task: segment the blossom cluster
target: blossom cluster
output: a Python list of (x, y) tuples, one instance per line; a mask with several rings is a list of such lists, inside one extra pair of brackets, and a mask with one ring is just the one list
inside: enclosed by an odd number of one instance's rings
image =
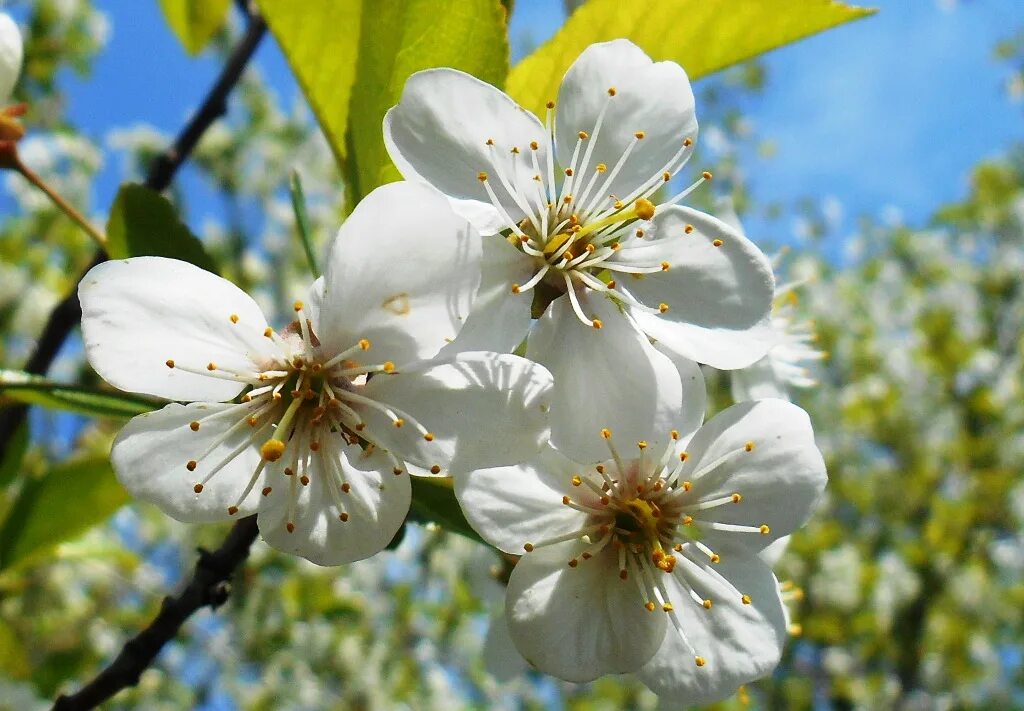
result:
[(530, 665), (565, 680), (583, 682), (611, 673), (636, 673), (653, 691), (674, 703), (700, 703), (722, 698), (775, 668), (786, 640), (787, 616), (777, 581), (761, 552), (806, 521), (827, 479), (807, 415), (776, 390), (745, 383), (743, 401), (705, 421), (707, 395), (700, 366), (770, 373), (773, 380), (808, 386), (810, 378), (794, 359), (816, 357), (788, 314), (771, 311), (777, 292), (771, 262), (736, 226), (680, 204), (710, 173), (680, 191), (668, 189), (692, 154), (697, 134), (693, 92), (681, 66), (652, 60), (631, 42), (620, 40), (590, 46), (572, 65), (541, 121), (498, 89), (452, 68), (414, 74), (383, 123), (385, 145), (406, 181), (381, 186), (360, 201), (328, 247), (323, 273), (293, 305), (294, 319), (276, 329), (249, 296), (224, 279), (182, 261), (150, 256), (107, 262), (92, 269), (80, 285), (83, 340), (91, 366), (112, 386), (172, 401), (129, 422), (113, 443), (111, 461), (124, 486), (180, 521), (205, 522), (255, 515), (266, 543), (324, 566), (368, 558), (388, 545), (409, 513), (412, 477), (450, 477), (466, 518), (484, 540), (519, 559), (507, 586), (506, 619), (511, 642)]

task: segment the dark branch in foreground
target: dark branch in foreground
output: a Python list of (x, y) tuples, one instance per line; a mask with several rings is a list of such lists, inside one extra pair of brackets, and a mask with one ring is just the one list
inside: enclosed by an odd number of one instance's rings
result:
[[(208, 93), (197, 111), (179, 135), (172, 146), (154, 160), (149, 169), (145, 183), (151, 190), (162, 191), (169, 186), (178, 169), (191, 152), (209, 126), (226, 113), (228, 95), (236, 84), (266, 31), (266, 24), (257, 14), (250, 14), (245, 34), (230, 54), (218, 79)], [(81, 320), (81, 311), (76, 287), (51, 312), (34, 350), (24, 366), (25, 371), (38, 375), (45, 375), (67, 337)], [(0, 410), (0, 461), (4, 458), (10, 441), (26, 418), (28, 407), (23, 404)], [(85, 271), (108, 259), (108, 254), (99, 249)]]
[(201, 549), (191, 580), (179, 594), (164, 598), (159, 613), (148, 626), (126, 643), (113, 662), (75, 694), (59, 696), (53, 707), (53, 711), (77, 711), (94, 708), (124, 689), (136, 685), (143, 671), (149, 666), (165, 644), (176, 636), (180, 628), (193, 613), (207, 605), (215, 609), (227, 600), (229, 593), (229, 582), (234, 572), (248, 556), (250, 547), (258, 535), (256, 515), (239, 520), (220, 547), (212, 553)]

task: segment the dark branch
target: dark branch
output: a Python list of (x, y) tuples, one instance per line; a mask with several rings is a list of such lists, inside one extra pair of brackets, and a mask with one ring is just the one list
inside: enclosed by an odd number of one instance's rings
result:
[(195, 611), (207, 606), (215, 609), (226, 601), (229, 593), (229, 582), (234, 572), (247, 558), (251, 546), (258, 534), (256, 516), (250, 516), (237, 522), (217, 551), (209, 552), (201, 549), (191, 580), (179, 594), (165, 598), (157, 615), (147, 627), (126, 643), (113, 662), (75, 694), (59, 696), (53, 707), (53, 711), (77, 711), (94, 708), (124, 689), (136, 685), (142, 673), (153, 661), (165, 644), (176, 636), (180, 628)]
[[(191, 152), (209, 126), (226, 112), (228, 95), (236, 84), (266, 31), (266, 23), (255, 13), (249, 14), (246, 32), (229, 56), (219, 77), (192, 118), (179, 135), (172, 146), (156, 158), (150, 166), (145, 183), (151, 190), (162, 191), (168, 187), (178, 169)], [(39, 376), (46, 373), (66, 339), (82, 318), (76, 287), (51, 312), (34, 350), (24, 367), (25, 371)], [(27, 406), (17, 404), (0, 411), (0, 461), (4, 458), (9, 443), (27, 416)], [(109, 256), (102, 250), (98, 250), (88, 268), (105, 261)]]

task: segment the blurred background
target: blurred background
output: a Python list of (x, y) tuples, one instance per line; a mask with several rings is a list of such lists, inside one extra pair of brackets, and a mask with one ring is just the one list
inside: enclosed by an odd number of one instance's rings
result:
[[(826, 499), (809, 526), (796, 534), (776, 567), (792, 612), (794, 637), (776, 673), (718, 706), (723, 709), (1024, 709), (1024, 7), (1019, 0), (881, 0), (879, 13), (696, 82), (701, 133), (691, 175), (710, 168), (717, 179), (697, 195), (698, 205), (717, 211), (728, 198), (754, 242), (778, 258), (780, 282), (797, 282), (791, 301), (800, 320), (811, 320), (825, 358), (813, 370), (819, 385), (793, 394), (810, 413), (831, 474)], [(655, 708), (658, 700), (628, 676), (574, 686), (528, 671), (490, 626), (502, 602), (499, 558), (481, 545), (429, 525), (410, 524), (396, 549), (345, 568), (322, 569), (257, 544), (226, 607), (197, 614), (132, 691), (119, 695), (109, 708), (182, 709), (590, 709)], [(31, 481), (55, 469), (103, 461), (120, 423), (35, 409), (17, 445), (28, 449), (22, 467), (0, 470), (0, 709), (47, 708), (57, 692), (91, 677), (154, 613), (162, 596), (190, 573), (196, 545), (216, 546), (226, 530), (218, 526), (186, 527), (127, 497), (115, 482), (83, 492), (57, 486), (33, 494), (46, 525), (7, 515)], [(15, 97), (31, 104), (20, 156), (101, 225), (121, 182), (140, 179), (151, 158), (168, 145), (213, 82), (242, 24), (239, 16), (195, 59), (183, 52), (153, 1), (26, 0), (2, 6), (22, 25), (27, 61)], [(256, 296), (268, 314), (305, 290), (306, 271), (287, 191), (288, 172), (300, 168), (317, 241), (323, 245), (343, 218), (343, 185), (332, 158), (279, 49), (268, 36), (232, 97), (228, 117), (210, 129), (172, 187), (173, 199), (229, 277)], [(0, 187), (0, 365), (20, 368), (52, 307), (69, 291), (94, 250), (87, 237), (18, 176), (7, 172)], [(551, 36), (571, 9), (558, 2), (516, 0), (510, 22), (514, 61)], [(51, 372), (54, 379), (94, 383), (75, 337), (68, 342)], [(730, 404), (729, 375), (707, 371), (715, 410)], [(35, 525), (14, 551), (3, 539)]]

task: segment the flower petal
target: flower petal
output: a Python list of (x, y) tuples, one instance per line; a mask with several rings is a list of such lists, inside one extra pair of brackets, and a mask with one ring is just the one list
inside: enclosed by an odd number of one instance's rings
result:
[[(689, 458), (679, 477), (693, 481), (692, 495), (701, 501), (730, 496), (738, 491), (742, 496), (741, 502), (704, 511), (695, 519), (758, 527), (766, 523), (771, 531), (767, 535), (706, 530), (707, 526), (700, 526), (705, 541), (715, 550), (720, 541), (729, 541), (729, 545), (742, 545), (755, 553), (773, 541), (792, 532), (807, 520), (827, 481), (824, 461), (816, 445), (808, 416), (802, 409), (786, 401), (770, 399), (737, 404), (724, 410), (703, 426), (687, 445)], [(701, 471), (718, 461), (709, 471)]]
[[(237, 501), (249, 484), (261, 461), (258, 446), (243, 447), (247, 442), (264, 441), (270, 434), (270, 427), (264, 433), (254, 432), (246, 423), (227, 434), (232, 426), (244, 420), (257, 406), (253, 404), (240, 405), (196, 403), (185, 405), (171, 403), (160, 410), (136, 416), (119, 433), (112, 446), (111, 461), (118, 478), (135, 497), (154, 504), (173, 518), (186, 522), (209, 522), (241, 517), (252, 513), (264, 503), (260, 494), (267, 475), (262, 472), (243, 502)], [(203, 485), (201, 494), (193, 488), (239, 447), (244, 448)], [(205, 451), (226, 433), (226, 438), (203, 457)], [(190, 471), (187, 467), (189, 460), (198, 460), (198, 466)], [(238, 512), (232, 516), (228, 512), (228, 506), (238, 506)], [(200, 422), (197, 430), (189, 426), (194, 422)]]
[[(389, 110), (383, 123), (385, 144), (392, 159), (406, 179), (425, 181), (455, 200), (457, 210), (471, 220), (483, 234), (492, 234), (507, 226), (494, 207), (477, 175), (487, 172), (490, 185), (508, 216), (518, 223), (526, 214), (509, 195), (498, 176), (499, 171), (522, 194), (535, 192), (531, 153), (535, 153), (540, 167), (546, 165), (547, 138), (543, 125), (502, 91), (466, 73), (452, 69), (442, 68), (417, 72), (407, 80), (399, 104)], [(530, 151), (530, 142), (538, 142), (538, 150)], [(522, 150), (516, 154), (510, 152), (514, 146)]]
[(690, 405), (683, 402), (683, 390), (678, 369), (666, 356), (658, 352), (610, 299), (580, 294), (579, 299), (585, 315), (603, 322), (600, 329), (582, 323), (574, 314), (567, 296), (557, 298), (537, 323), (528, 343), (527, 357), (546, 366), (555, 378), (553, 398), (555, 406), (551, 416), (552, 444), (577, 462), (600, 461), (608, 456), (607, 446), (599, 434), (603, 428), (610, 428), (619, 442), (627, 443), (666, 434), (677, 425), (681, 409)]
[(507, 682), (521, 675), (526, 673), (528, 667), (526, 662), (516, 649), (512, 641), (504, 611), (499, 609), (497, 614), (491, 614), (488, 630), (486, 634), (482, 653), (484, 666), (487, 672), (499, 682)]
[(536, 453), (549, 434), (548, 418), (552, 384), (550, 373), (542, 367), (519, 356), (489, 352), (470, 352), (446, 360), (415, 363), (392, 375), (375, 377), (366, 384), (363, 394), (379, 403), (399, 410), (415, 419), (433, 436), (428, 439), (412, 422), (396, 428), (391, 418), (379, 411), (365, 406), (358, 408), (367, 425), (366, 436), (404, 460), (429, 468), (435, 465), (459, 473), (518, 462)]
[[(411, 484), (408, 474), (394, 475), (391, 460), (381, 451), (364, 451), (357, 445), (337, 446), (331, 438), (331, 446), (321, 448), (319, 455), (313, 458), (307, 471), (309, 482), (306, 486), (289, 481), (279, 485), (287, 495), (289, 485), (295, 488), (294, 504), (260, 512), (259, 527), (265, 541), (277, 549), (301, 556), (321, 566), (333, 566), (364, 559), (384, 549), (399, 530), (408, 512), (411, 499)], [(340, 488), (343, 483), (350, 487), (347, 493)], [(288, 530), (288, 523), (293, 523), (293, 531)], [(343, 513), (347, 520), (340, 520)]]
[(326, 352), (341, 352), (365, 338), (372, 342), (371, 358), (379, 364), (387, 360), (400, 364), (432, 356), (457, 335), (468, 314), (480, 280), (480, 238), (467, 221), (454, 213), (443, 195), (425, 185), (401, 182), (378, 187), (361, 201), (343, 225), (330, 249), (324, 275), (324, 295), (320, 316), (320, 338)]
[(775, 287), (770, 262), (760, 250), (744, 236), (713, 217), (692, 209), (675, 206), (657, 212), (651, 225), (656, 239), (620, 250), (612, 261), (621, 264), (647, 265), (665, 263), (670, 265), (666, 271), (647, 275), (642, 279), (628, 280), (629, 293), (653, 309), (665, 304), (668, 310), (661, 314), (635, 313), (638, 324), (649, 335), (685, 357), (723, 369), (745, 367), (764, 356), (774, 339), (768, 319)]
[(634, 672), (652, 657), (665, 635), (666, 615), (647, 612), (633, 581), (619, 579), (615, 553), (608, 546), (592, 558), (573, 568), (565, 564), (572, 556), (572, 544), (559, 544), (523, 556), (512, 572), (506, 598), (506, 614), (510, 633), (516, 647), (526, 660), (541, 671), (571, 682), (587, 682), (604, 674)]
[(731, 392), (734, 402), (739, 402), (771, 398), (788, 400), (789, 396), (785, 385), (777, 375), (771, 356), (767, 356), (744, 368), (730, 371)]
[(23, 61), (23, 41), (19, 28), (12, 18), (5, 13), (0, 13), (0, 104), (8, 101), (20, 75)]
[[(223, 370), (255, 373), (277, 353), (273, 343), (262, 335), (268, 324), (254, 300), (230, 282), (186, 262), (158, 257), (137, 257), (124, 260), (108, 261), (91, 269), (79, 285), (79, 296), (82, 306), (82, 330), (86, 353), (92, 367), (110, 384), (122, 390), (178, 400), (224, 401), (235, 397), (245, 386), (241, 382), (185, 372), (182, 367), (204, 372), (211, 361)], [(168, 368), (168, 359), (180, 367)]]
[(750, 553), (738, 554), (730, 551), (715, 568), (732, 586), (750, 596), (751, 604), (745, 604), (727, 587), (705, 575), (693, 574), (692, 569), (677, 564), (676, 570), (700, 597), (714, 601), (710, 610), (695, 603), (676, 578), (667, 575), (663, 578), (682, 629), (697, 655), (703, 657), (705, 664), (701, 667), (696, 666), (693, 653), (675, 628), (670, 625), (659, 650), (638, 672), (639, 679), (660, 696), (684, 701), (688, 705), (703, 705), (732, 695), (741, 685), (767, 675), (779, 662), (787, 634), (786, 620), (776, 581), (768, 566)]
[(534, 273), (533, 260), (501, 238), (490, 236), (483, 238), (483, 254), (480, 286), (470, 314), (458, 336), (437, 354), (439, 358), (449, 357), (461, 352), (483, 350), (501, 352), (512, 352), (526, 336), (531, 323), (531, 294), (512, 294), (512, 284), (524, 284)]
[(576, 495), (571, 482), (573, 476), (581, 472), (582, 467), (547, 445), (540, 452), (520, 463), (510, 466), (476, 470), (465, 476), (457, 476), (454, 481), (456, 495), (469, 523), (486, 541), (507, 553), (522, 555), (526, 543), (537, 543), (545, 539), (570, 533), (583, 527), (586, 522), (586, 514), (562, 504), (563, 495)]
[[(696, 139), (697, 131), (694, 97), (685, 71), (675, 62), (654, 62), (638, 47), (628, 40), (621, 39), (591, 45), (577, 59), (564, 76), (558, 96), (556, 121), (557, 155), (560, 163), (569, 166), (581, 130), (587, 132), (595, 143), (589, 166), (577, 166), (577, 175), (590, 174), (598, 163), (614, 166), (630, 144), (635, 141), (634, 134), (644, 132), (644, 139), (637, 142), (628, 159), (604, 192), (624, 199), (653, 178), (660, 180), (663, 170), (675, 171), (682, 163), (668, 168), (667, 163), (678, 152), (686, 138)], [(599, 132), (594, 136), (598, 119), (607, 104), (607, 109)], [(609, 89), (615, 87), (615, 96), (609, 96)]]

